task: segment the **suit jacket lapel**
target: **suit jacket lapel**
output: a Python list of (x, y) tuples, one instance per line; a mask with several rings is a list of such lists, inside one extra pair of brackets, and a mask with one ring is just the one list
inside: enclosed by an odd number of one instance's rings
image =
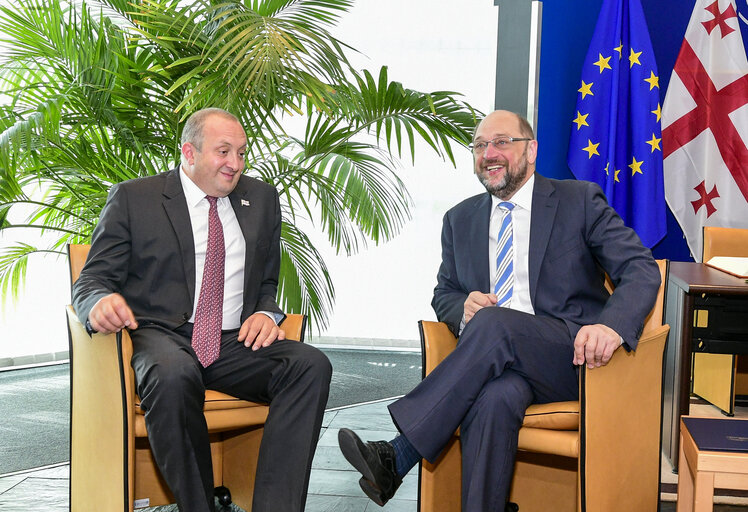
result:
[(179, 169), (178, 167), (167, 174), (166, 181), (163, 192), (164, 198), (163, 206), (174, 230), (179, 244), (179, 251), (182, 257), (180, 258), (184, 267), (184, 272), (191, 302), (194, 302), (196, 273), (195, 266), (195, 254), (193, 233), (186, 201), (180, 180)]
[(481, 213), (471, 217), (476, 220), (470, 224), (469, 239), (474, 241), (472, 247), (467, 248), (469, 252), (471, 260), (469, 267), (477, 272), (477, 280), (480, 285), (479, 289), (490, 293), (491, 282), (489, 257), (488, 253), (489, 231), (489, 223), (490, 219), (492, 202), (490, 193), (486, 193), (480, 197), (476, 206), (476, 210)]
[(533, 193), (528, 268), (531, 301), (534, 305), (540, 269), (545, 256), (558, 205), (558, 199), (552, 196), (555, 190), (551, 182), (536, 172)]
[(244, 238), (246, 247), (245, 254), (244, 277), (244, 292), (248, 289), (250, 279), (252, 263), (254, 260), (254, 252), (255, 246), (249, 242), (255, 238), (255, 232), (256, 227), (252, 221), (252, 205), (250, 199), (250, 188), (248, 185), (249, 181), (244, 179), (240, 179), (235, 189), (228, 195)]

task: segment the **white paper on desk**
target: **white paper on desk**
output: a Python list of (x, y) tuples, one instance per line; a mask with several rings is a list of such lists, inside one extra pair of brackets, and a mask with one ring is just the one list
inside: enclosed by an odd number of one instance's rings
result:
[(742, 278), (748, 277), (748, 257), (714, 256), (705, 264), (717, 269)]

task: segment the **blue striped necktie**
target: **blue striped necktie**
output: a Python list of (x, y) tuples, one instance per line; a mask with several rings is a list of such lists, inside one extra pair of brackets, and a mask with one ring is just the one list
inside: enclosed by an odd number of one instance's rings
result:
[(494, 293), (498, 298), (496, 306), (508, 306), (511, 300), (513, 291), (513, 240), (512, 217), (511, 213), (515, 205), (510, 202), (500, 202), (498, 206), (503, 216), (502, 217), (498, 238), (496, 258), (496, 271), (494, 279)]

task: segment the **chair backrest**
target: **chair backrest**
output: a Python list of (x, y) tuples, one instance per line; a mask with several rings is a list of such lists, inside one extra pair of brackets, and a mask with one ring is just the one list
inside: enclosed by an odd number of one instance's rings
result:
[(748, 256), (748, 229), (716, 227), (712, 226), (705, 226), (703, 229), (703, 241), (702, 262), (706, 262), (714, 256), (734, 256), (739, 257)]
[(87, 244), (68, 244), (69, 268), (71, 281), (71, 285), (77, 280), (86, 261), (91, 246)]
[[(91, 246), (87, 244), (68, 244), (69, 267), (71, 282), (71, 286), (77, 280), (86, 261)], [(306, 315), (294, 314), (288, 314), (282, 325), (282, 326), (288, 338), (303, 342), (305, 337), (307, 319)]]
[(78, 279), (85, 264), (90, 248), (90, 244), (69, 244), (67, 245), (71, 292), (71, 301), (72, 299), (72, 289), (73, 285)]

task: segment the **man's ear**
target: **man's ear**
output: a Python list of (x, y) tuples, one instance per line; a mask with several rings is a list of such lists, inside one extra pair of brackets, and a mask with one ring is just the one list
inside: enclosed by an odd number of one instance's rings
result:
[(528, 141), (527, 154), (527, 160), (529, 164), (534, 164), (536, 160), (537, 156), (537, 152), (538, 144), (537, 140)]
[(195, 157), (196, 149), (192, 143), (187, 142), (183, 144), (181, 148), (181, 152), (185, 160), (189, 165), (193, 165)]

